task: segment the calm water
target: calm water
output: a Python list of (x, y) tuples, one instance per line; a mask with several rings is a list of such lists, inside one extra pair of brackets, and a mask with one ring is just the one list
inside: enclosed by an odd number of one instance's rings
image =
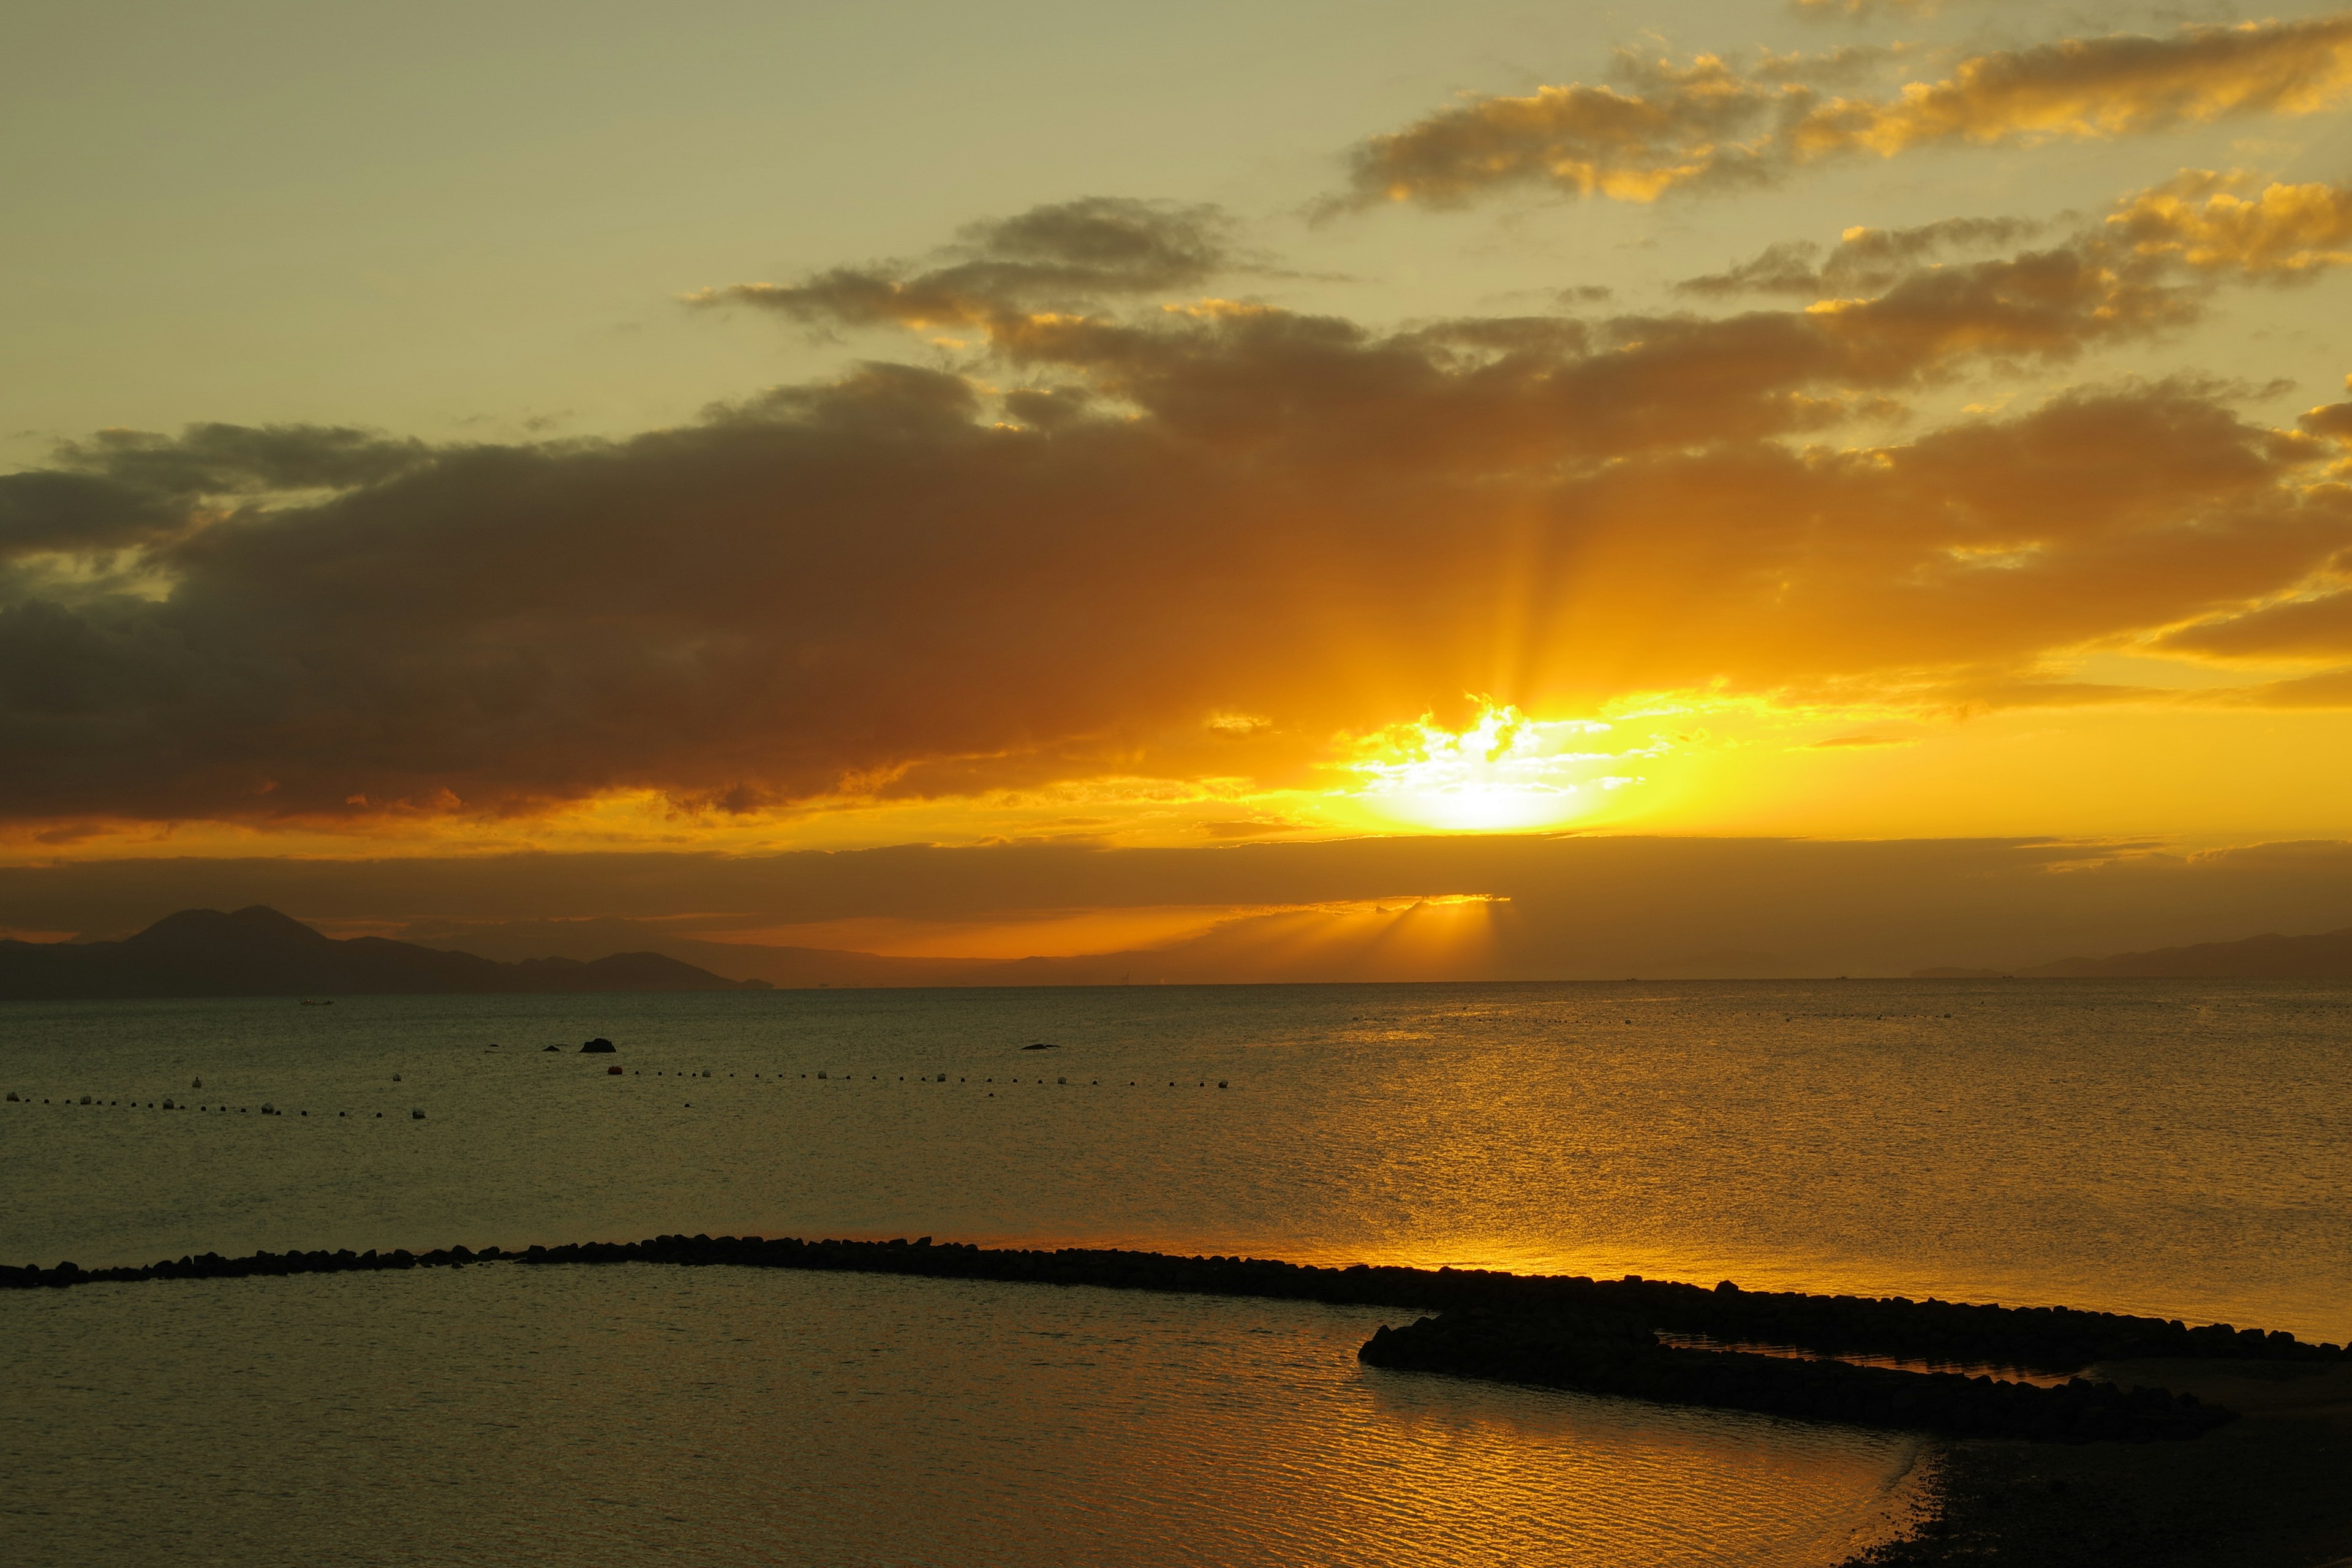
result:
[[(8, 1170), (0, 1260), (106, 1264), (206, 1250), (545, 1242), (688, 1231), (1109, 1243), (1318, 1260), (1475, 1264), (2125, 1309), (2345, 1339), (2352, 1331), (2352, 987), (2099, 981), (2074, 984), (1740, 984), (793, 993), (714, 996), (8, 1005), (0, 1028), (1, 1142)], [(650, 1554), (714, 1562), (1830, 1563), (1882, 1524), (1916, 1456), (1906, 1438), (1451, 1383), (1359, 1368), (1352, 1349), (1389, 1313), (940, 1282), (629, 1268), (541, 1271), (489, 1267), (423, 1277), (110, 1286), (0, 1299), (0, 1528), (43, 1561), (602, 1563)], [(540, 1052), (594, 1033), (619, 1043), (616, 1058)], [(228, 1111), (148, 1110), (167, 1095)]]

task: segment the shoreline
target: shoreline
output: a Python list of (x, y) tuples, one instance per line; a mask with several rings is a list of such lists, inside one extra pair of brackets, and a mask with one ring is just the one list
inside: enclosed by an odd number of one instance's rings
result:
[(2190, 1444), (2053, 1446), (1977, 1441), (1929, 1444), (1931, 1471), (1917, 1489), (1915, 1526), (1906, 1535), (1853, 1555), (1840, 1568), (2338, 1568), (2352, 1556), (2352, 1366), (2158, 1360), (2106, 1363), (2092, 1369), (2104, 1377), (2153, 1381), (2237, 1409), (2241, 1419)]
[[(1864, 1370), (1833, 1353), (1908, 1352), (2090, 1373), (2067, 1387), (2158, 1386), (2239, 1417), (2186, 1441), (2110, 1441), (2091, 1428), (2042, 1434), (2045, 1439), (1927, 1436), (1905, 1484), (1915, 1519), (1908, 1531), (1849, 1557), (1841, 1568), (2322, 1568), (2352, 1552), (2352, 1353), (2275, 1333), (2072, 1310), (1744, 1291), (1734, 1286), (1360, 1265), (1336, 1268), (1251, 1258), (1071, 1248), (1045, 1251), (901, 1240), (877, 1242), (663, 1236), (637, 1242), (502, 1248), (190, 1256), (132, 1268), (0, 1268), (0, 1289), (61, 1289), (81, 1284), (184, 1281), (498, 1265), (548, 1267), (625, 1263), (789, 1268), (1255, 1298), (1438, 1311), (1468, 1319), (1551, 1325), (1589, 1323), (1596, 1312), (1721, 1337), (1811, 1345), (1813, 1361), (1780, 1360), (1810, 1390)], [(1834, 1421), (1843, 1413), (1806, 1392), (1778, 1414)], [(1954, 1373), (1883, 1373), (1879, 1376), (1979, 1385), (1995, 1381)], [(2062, 1367), (2050, 1363), (2093, 1346), (2106, 1350)], [(1432, 1368), (1493, 1377), (1485, 1367)]]

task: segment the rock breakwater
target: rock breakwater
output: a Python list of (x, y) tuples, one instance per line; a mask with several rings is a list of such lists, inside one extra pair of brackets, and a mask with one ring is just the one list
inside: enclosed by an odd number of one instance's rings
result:
[(0, 1267), (0, 1288), (37, 1288), (98, 1282), (411, 1268), (489, 1261), (547, 1265), (638, 1262), (829, 1269), (1304, 1300), (1442, 1312), (1480, 1307), (1506, 1312), (1631, 1319), (1648, 1331), (1704, 1336), (1721, 1342), (1786, 1345), (1824, 1355), (1878, 1355), (1933, 1362), (2011, 1365), (2063, 1374), (2100, 1361), (2168, 1357), (2323, 1362), (2345, 1359), (2343, 1347), (2299, 1342), (2290, 1334), (2053, 1307), (2021, 1308), (1906, 1299), (1745, 1291), (1727, 1282), (1710, 1289), (1672, 1281), (1361, 1265), (1323, 1267), (1255, 1258), (1087, 1248), (1017, 1249), (915, 1241), (813, 1240), (693, 1235), (511, 1249), (257, 1254), (250, 1258), (188, 1257), (135, 1268)]
[(1864, 1366), (1829, 1359), (1801, 1359), (1665, 1346), (1635, 1317), (1503, 1311), (1476, 1306), (1423, 1318), (1403, 1329), (1382, 1327), (1359, 1352), (1360, 1360), (1379, 1367), (1440, 1373), (1668, 1403), (1959, 1436), (2067, 1442), (2192, 1439), (2235, 1418), (2229, 1411), (2159, 1388), (2124, 1388), (2078, 1378), (2054, 1388), (1948, 1372), (1927, 1373)]

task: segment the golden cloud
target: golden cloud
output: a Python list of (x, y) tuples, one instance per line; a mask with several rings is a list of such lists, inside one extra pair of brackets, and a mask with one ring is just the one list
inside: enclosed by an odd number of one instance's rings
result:
[(2352, 189), (2324, 183), (2258, 184), (2245, 176), (2188, 170), (2169, 184), (2138, 194), (2105, 219), (2111, 235), (2139, 257), (2172, 257), (2192, 268), (2269, 279), (2304, 279), (2352, 261)]
[(2185, 26), (2167, 37), (2114, 35), (1965, 57), (1938, 80), (1909, 82), (1889, 96), (1828, 96), (1821, 85), (1853, 71), (1854, 52), (1807, 58), (1768, 57), (1744, 69), (1711, 54), (1680, 66), (1621, 53), (1614, 72), (1622, 85), (1550, 85), (1528, 95), (1475, 99), (1359, 145), (1340, 208), (1398, 201), (1454, 207), (1506, 187), (1535, 185), (1645, 203), (1670, 192), (1769, 184), (1799, 166), (1835, 156), (1895, 154), (1937, 145), (2030, 145), (2059, 140), (2110, 140), (2256, 114), (2303, 115), (2336, 105), (2352, 85), (2352, 15), (2294, 21)]

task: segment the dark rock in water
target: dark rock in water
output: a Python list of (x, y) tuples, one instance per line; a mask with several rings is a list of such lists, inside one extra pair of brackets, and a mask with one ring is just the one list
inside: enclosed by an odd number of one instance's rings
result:
[(1025, 1051), (1044, 1050), (1058, 1048), (1055, 1044), (1040, 1042), (1025, 1046), (1021, 1048)]
[(543, 1047), (543, 1052), (560, 1052), (562, 1047), (555, 1045), (551, 1045)]
[(597, 1037), (586, 1041), (581, 1048), (581, 1054), (604, 1054), (616, 1052), (616, 1047), (608, 1038)]

